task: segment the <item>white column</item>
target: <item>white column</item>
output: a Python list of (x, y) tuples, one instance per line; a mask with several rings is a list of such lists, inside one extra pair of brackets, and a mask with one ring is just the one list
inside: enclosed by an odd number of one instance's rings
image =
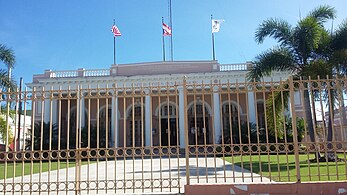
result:
[(293, 114), (292, 111), (291, 106), (295, 106), (293, 107), (300, 106), (302, 109), (303, 105), (301, 101), (301, 95), (303, 94), (298, 91), (297, 91), (295, 92), (294, 93), (294, 105), (292, 105), (289, 96), (288, 99), (288, 107), (286, 111), (286, 114), (290, 116), (291, 118)]
[(256, 123), (256, 111), (255, 107), (256, 105), (255, 103), (254, 92), (248, 92), (248, 112), (249, 122)]
[(85, 99), (83, 95), (81, 98), (81, 110), (80, 108), (81, 112), (80, 115), (81, 113), (81, 126), (82, 128), (85, 127)]
[(220, 140), (221, 136), (221, 126), (220, 109), (220, 99), (219, 94), (217, 90), (215, 90), (215, 92), (213, 94), (213, 108), (214, 108), (213, 112), (214, 123), (215, 139), (215, 143), (218, 144)]
[(289, 101), (288, 99), (288, 105), (286, 113), (288, 116), (292, 118), (292, 112), (291, 105), (292, 107), (291, 102), (288, 96)]
[(51, 102), (49, 98), (49, 94), (47, 98), (47, 99), (44, 100), (44, 114), (43, 112), (44, 117), (44, 121), (45, 123), (49, 123), (50, 121), (50, 111), (51, 113), (50, 106)]
[(145, 146), (150, 146), (151, 132), (151, 106), (150, 108), (151, 97), (148, 95), (146, 95), (145, 98)]
[(180, 148), (184, 148), (185, 146), (185, 122), (184, 111), (185, 113), (184, 106), (184, 96), (183, 89), (181, 86), (179, 89), (178, 87), (179, 93), (179, 132)]
[[(118, 140), (116, 140), (116, 144), (114, 138), (116, 133), (116, 138), (119, 139), (119, 134), (118, 115), (118, 97), (114, 97), (113, 95), (112, 99), (112, 103), (111, 107), (112, 111), (111, 118), (111, 146), (116, 147), (118, 147)], [(116, 145), (113, 144), (115, 143)]]
[(52, 102), (52, 124), (57, 124), (58, 122), (58, 101), (57, 99), (53, 99)]

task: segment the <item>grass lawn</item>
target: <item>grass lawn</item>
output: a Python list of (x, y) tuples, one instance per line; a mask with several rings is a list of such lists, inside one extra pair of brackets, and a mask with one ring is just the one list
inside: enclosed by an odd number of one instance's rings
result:
[[(236, 165), (244, 168), (275, 181), (288, 181), (295, 182), (296, 178), (295, 155), (289, 153), (287, 157), (285, 154), (277, 155), (260, 155), (254, 154), (252, 155), (248, 155), (229, 157), (225, 157), (225, 160)], [(317, 163), (309, 162), (308, 159), (314, 159), (314, 154), (307, 155), (302, 153), (299, 157), (301, 181), (324, 181), (347, 180), (347, 162), (323, 162)], [(345, 157), (344, 154), (338, 154), (338, 157), (342, 159), (346, 159), (346, 155)]]
[[(22, 176), (22, 166), (23, 166), (22, 162), (16, 162), (15, 165), (15, 170), (14, 169), (14, 163), (12, 162), (8, 162), (7, 165), (7, 177), (5, 178), (12, 178), (14, 174), (14, 170), (15, 172), (15, 177)], [(30, 175), (31, 162), (29, 161), (24, 163), (24, 175)], [(40, 169), (40, 162), (33, 162), (33, 173), (39, 173)], [(1, 163), (0, 166), (0, 179), (4, 179), (4, 177), (5, 163)], [(49, 162), (42, 162), (42, 172), (45, 172), (49, 170)], [(51, 162), (51, 170), (57, 170), (58, 168), (58, 163), (56, 160), (55, 162)], [(66, 168), (67, 164), (68, 163), (62, 161), (59, 163), (60, 169), (62, 169)], [(74, 161), (70, 161), (68, 165), (69, 167), (73, 167), (77, 165), (75, 163)], [(82, 161), (82, 165), (87, 163), (87, 161)], [(93, 163), (93, 160), (89, 162)]]

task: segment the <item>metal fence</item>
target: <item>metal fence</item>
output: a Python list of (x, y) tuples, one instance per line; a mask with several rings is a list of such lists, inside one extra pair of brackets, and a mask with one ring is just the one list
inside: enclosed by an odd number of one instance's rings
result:
[(245, 83), (215, 80), (208, 82), (191, 82), (186, 77), (174, 84), (153, 83), (130, 85), (102, 84), (94, 86), (77, 84), (56, 88), (34, 87), (30, 90), (12, 92), (10, 91), (1, 92), (1, 114), (0, 121), (1, 135), (5, 148), (0, 154), (0, 191), (4, 193), (39, 194), (75, 194), (165, 192), (184, 192), (184, 186), (200, 183), (294, 182), (347, 180), (346, 150), (347, 146), (346, 93), (346, 79), (287, 80), (276, 82), (253, 82)]

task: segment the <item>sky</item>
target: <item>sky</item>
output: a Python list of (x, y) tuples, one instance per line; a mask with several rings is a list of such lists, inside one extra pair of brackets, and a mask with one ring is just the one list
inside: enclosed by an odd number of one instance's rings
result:
[[(111, 30), (114, 18), (122, 36), (116, 38), (117, 64), (123, 64), (162, 61), (162, 35), (161, 16), (168, 24), (168, 0), (74, 0), (34, 0), (30, 1), (16, 0), (0, 0), (0, 43), (14, 50), (16, 57), (16, 63), (13, 73), (17, 82), (21, 76), (25, 83), (30, 83), (34, 74), (42, 74), (46, 69), (57, 70), (75, 70), (79, 68), (92, 69), (108, 69), (113, 63), (113, 37)], [(313, 9), (320, 5), (329, 5), (335, 7), (338, 17), (333, 21), (328, 21), (327, 26), (336, 28), (347, 16), (347, 0), (213, 0), (172, 0), (173, 59), (178, 61), (193, 60), (212, 60), (211, 23), (210, 18), (212, 13), (214, 19), (224, 19), (219, 33), (215, 33), (215, 43), (216, 59), (222, 64), (242, 63), (254, 60), (258, 54), (276, 45), (275, 41), (269, 37), (263, 44), (257, 44), (254, 39), (255, 31), (261, 22), (271, 17), (284, 19), (294, 26), (300, 18), (305, 16)], [(167, 50), (167, 59), (169, 54), (168, 49), (169, 39), (165, 38)], [(5, 68), (4, 64), (0, 64), (0, 68)]]

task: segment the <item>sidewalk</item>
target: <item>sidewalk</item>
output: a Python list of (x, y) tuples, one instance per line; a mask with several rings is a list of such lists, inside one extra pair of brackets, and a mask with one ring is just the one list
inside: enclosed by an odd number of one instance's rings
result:
[[(81, 171), (80, 182), (81, 190), (86, 189), (89, 182), (89, 188), (96, 189), (98, 184), (99, 189), (104, 189), (109, 188), (114, 190), (107, 190), (107, 194), (122, 193), (132, 193), (169, 192), (180, 193), (184, 192), (184, 186), (186, 183), (186, 158), (170, 158), (160, 159), (134, 159), (105, 161), (93, 162), (89, 165), (85, 165), (81, 166)], [(189, 158), (190, 180), (190, 184), (199, 183), (229, 183), (270, 182), (270, 180), (257, 174), (251, 173), (247, 170), (217, 158), (210, 157), (204, 158)], [(15, 183), (42, 183), (41, 188), (47, 192), (48, 182), (53, 183), (50, 187), (52, 191), (60, 190), (59, 194), (66, 194), (66, 185), (69, 190), (76, 189), (74, 183), (76, 180), (75, 167), (57, 170), (40, 174), (33, 174), (30, 180), (30, 175), (14, 178)], [(105, 190), (94, 190), (87, 193), (91, 194), (106, 194)], [(6, 183), (13, 183), (13, 178), (9, 179), (6, 179)], [(23, 186), (25, 192), (29, 188), (28, 184)], [(37, 189), (38, 185), (34, 184), (32, 188)], [(80, 194), (88, 194), (84, 191)], [(58, 180), (60, 185), (55, 184)], [(115, 192), (115, 185), (118, 189)], [(0, 181), (3, 185), (4, 180)], [(75, 193), (72, 190), (71, 195)], [(64, 184), (68, 181), (68, 185)], [(153, 183), (151, 186), (151, 180)]]

